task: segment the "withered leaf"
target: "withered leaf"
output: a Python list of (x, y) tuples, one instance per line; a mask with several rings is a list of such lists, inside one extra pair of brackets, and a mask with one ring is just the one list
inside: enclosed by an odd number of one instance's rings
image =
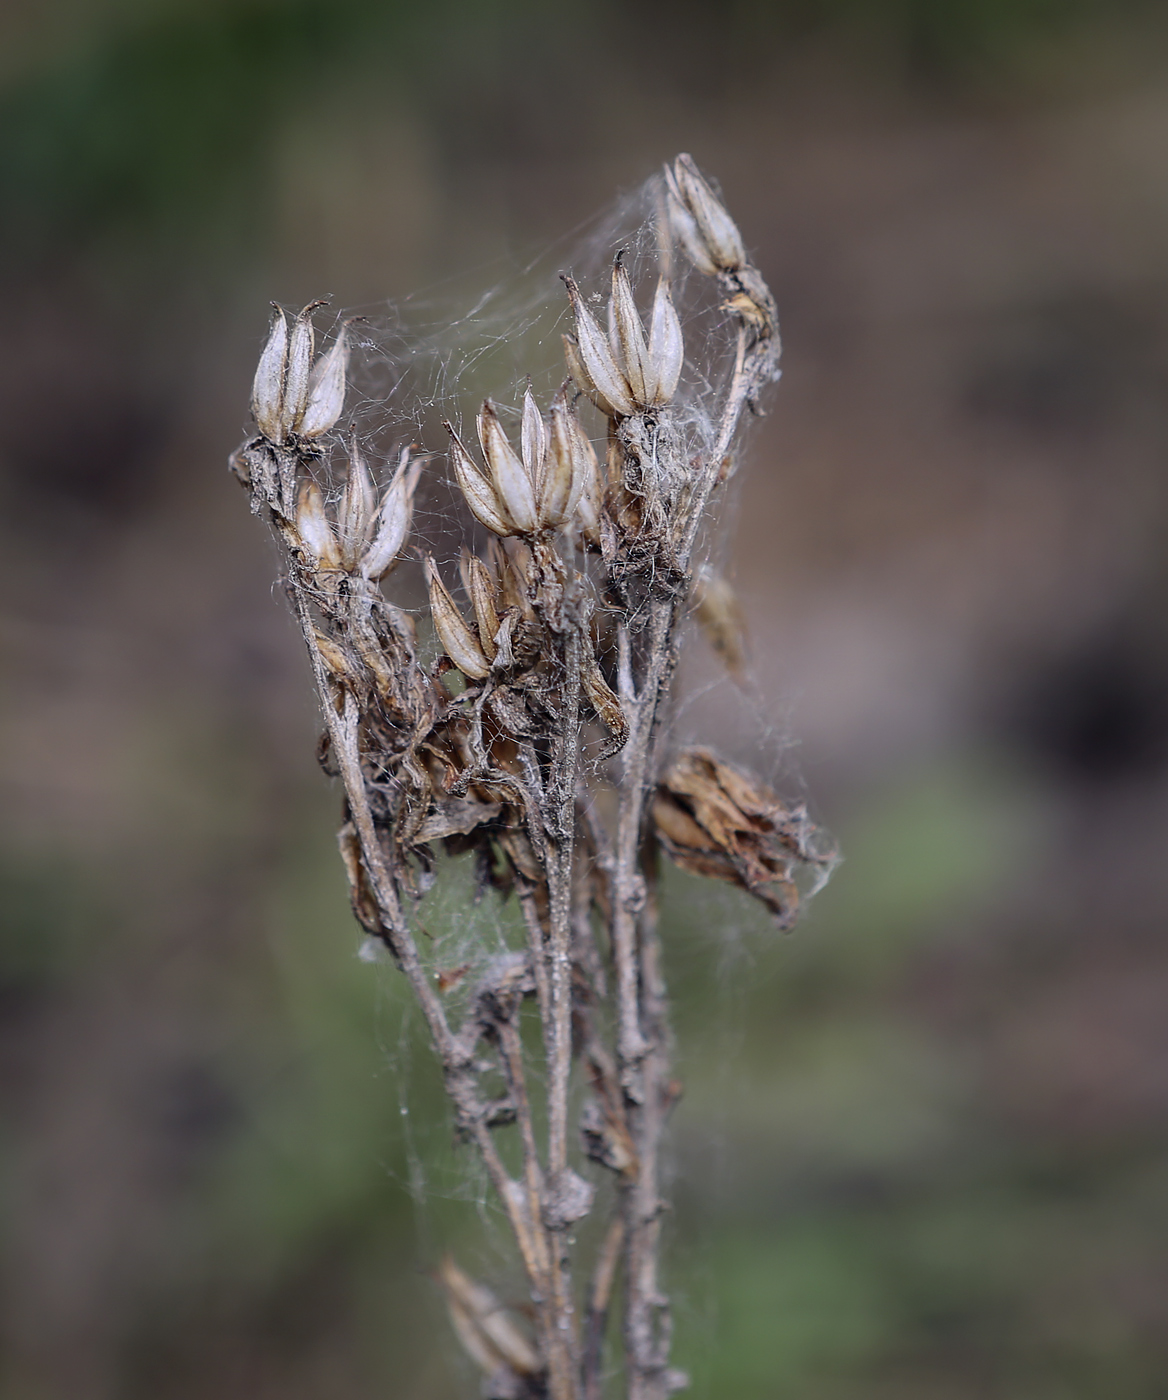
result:
[(802, 869), (813, 868), (825, 879), (836, 859), (835, 851), (825, 844), (802, 807), (788, 807), (765, 786), (702, 748), (684, 749), (659, 783), (653, 811), (658, 839), (673, 861), (693, 873), (734, 883), (761, 900), (784, 928), (793, 921), (800, 901), (795, 877)]
[(456, 835), (466, 835), (478, 827), (497, 818), (501, 810), (501, 804), (496, 802), (483, 802), (472, 797), (462, 798), (445, 798), (435, 803), (424, 819), (413, 838), (418, 844)]
[(602, 751), (600, 758), (609, 758), (623, 748), (628, 736), (628, 725), (619, 699), (604, 679), (591, 648), (586, 645), (583, 652), (581, 668), (581, 680), (585, 695), (597, 716), (610, 732), (611, 738)]

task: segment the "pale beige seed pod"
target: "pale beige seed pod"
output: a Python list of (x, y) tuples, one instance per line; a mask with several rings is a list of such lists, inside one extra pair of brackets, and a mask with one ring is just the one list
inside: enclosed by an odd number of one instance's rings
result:
[(632, 417), (637, 408), (629, 383), (614, 357), (610, 342), (586, 306), (574, 280), (566, 277), (565, 281), (575, 318), (577, 360), (585, 381), (582, 387), (592, 396), (599, 396), (612, 410), (610, 416)]
[(532, 533), (539, 527), (532, 464), (520, 459), (511, 446), (490, 400), (485, 400), (477, 419), (478, 434), (497, 499), (519, 533)]
[(660, 278), (656, 289), (651, 315), (648, 348), (649, 382), (647, 386), (648, 402), (652, 405), (663, 405), (670, 402), (676, 390), (684, 358), (684, 342), (680, 323), (667, 280)]
[(609, 306), (610, 343), (614, 358), (626, 381), (632, 398), (636, 404), (642, 406), (649, 403), (647, 363), (648, 359), (648, 348), (640, 316), (636, 307), (630, 277), (623, 263), (623, 255), (619, 254), (614, 262), (612, 274), (612, 290)]
[(287, 320), (283, 311), (273, 303), (275, 312), (268, 338), (259, 360), (253, 384), (252, 411), (261, 434), (270, 441), (278, 443), (282, 441), (281, 415), (287, 360), (288, 336)]
[(450, 458), (458, 485), (471, 511), (480, 522), (497, 535), (505, 537), (516, 533), (516, 526), (507, 513), (500, 500), (493, 484), (482, 472), (450, 423), (443, 422), (451, 440)]
[(358, 569), (360, 575), (375, 582), (383, 578), (396, 562), (409, 531), (412, 520), (413, 500), (425, 459), (412, 459), (411, 447), (406, 446), (400, 455), (398, 468), (384, 493), (376, 516), (370, 523), (368, 533), (371, 537), (368, 547), (361, 558)]
[(490, 663), (475, 634), (466, 623), (441, 579), (431, 556), (426, 555), (424, 561), (429, 590), (432, 615), (438, 637), (448, 657), (468, 679), (483, 680), (490, 674)]
[(569, 385), (564, 383), (551, 403), (550, 413), (550, 438), (544, 488), (541, 494), (541, 520), (548, 527), (560, 527), (571, 521), (588, 485), (589, 478), (596, 470), (595, 454), (580, 424), (569, 395)]
[(355, 438), (350, 445), (348, 460), (348, 471), (337, 509), (337, 530), (343, 563), (347, 569), (352, 569), (368, 545), (369, 534), (377, 504), (374, 485)]
[(741, 269), (747, 260), (744, 246), (736, 225), (689, 155), (681, 154), (665, 170), (666, 180), (674, 197), (692, 218), (707, 254), (720, 270), (733, 271)]
[(544, 470), (548, 446), (548, 435), (546, 426), (537, 406), (529, 383), (525, 391), (522, 414), (521, 441), (521, 455), (530, 478), (538, 486)]
[(499, 650), (495, 639), (500, 627), (501, 620), (496, 609), (495, 591), (489, 571), (484, 563), (468, 551), (464, 551), (462, 563), (464, 584), (472, 603), (481, 647), (488, 659), (493, 662)]
[(317, 359), (310, 372), (307, 387), (307, 400), (298, 430), (301, 437), (309, 439), (319, 437), (335, 425), (343, 411), (349, 355), (349, 334), (347, 326), (343, 325), (332, 347)]
[(313, 310), (321, 303), (311, 303), (298, 314), (293, 324), (289, 338), (283, 402), (281, 409), (281, 441), (285, 441), (290, 433), (299, 429), (307, 403), (308, 387), (314, 351), (314, 332), (311, 318)]
[(333, 570), (341, 568), (341, 555), (333, 529), (326, 512), (322, 495), (314, 480), (306, 480), (300, 488), (296, 514), (296, 525), (306, 552), (310, 554), (318, 568)]
[(577, 343), (569, 335), (562, 335), (566, 366), (568, 373), (576, 388), (590, 399), (601, 412), (610, 418), (619, 417), (618, 412), (613, 406), (597, 389), (591, 380), (582, 362)]

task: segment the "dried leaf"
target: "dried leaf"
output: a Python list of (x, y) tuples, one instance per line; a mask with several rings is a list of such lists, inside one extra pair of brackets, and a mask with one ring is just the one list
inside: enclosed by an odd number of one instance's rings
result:
[(436, 1272), (437, 1280), (443, 1289), (453, 1325), (468, 1354), (490, 1377), (500, 1370), (507, 1370), (519, 1376), (532, 1376), (541, 1370), (540, 1359), (532, 1343), (506, 1311), (503, 1304), (489, 1288), (473, 1280), (456, 1265), (448, 1254), (441, 1261)]
[(502, 804), (497, 802), (486, 802), (469, 797), (465, 798), (445, 798), (435, 804), (414, 835), (414, 842), (421, 843), (447, 838), (456, 834), (467, 835), (480, 826), (495, 820), (502, 810)]
[(585, 645), (581, 665), (581, 681), (586, 697), (602, 723), (609, 729), (612, 739), (603, 751), (601, 758), (610, 757), (623, 747), (628, 738), (628, 724), (619, 699), (604, 679), (590, 646)]
[(824, 880), (835, 862), (835, 851), (818, 845), (818, 833), (802, 808), (789, 808), (764, 786), (702, 748), (684, 750), (660, 781), (654, 806), (654, 819), (659, 839), (670, 857), (685, 870), (737, 884), (762, 900), (784, 926), (794, 918), (800, 898), (793, 878), (803, 868), (814, 868)]

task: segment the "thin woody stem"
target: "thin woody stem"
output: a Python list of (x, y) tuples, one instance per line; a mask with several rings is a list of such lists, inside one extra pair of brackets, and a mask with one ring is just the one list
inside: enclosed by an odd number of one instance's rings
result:
[(339, 715), (333, 700), (333, 689), (319, 651), (308, 603), (294, 582), (291, 590), (298, 619), (312, 662), (330, 739), (336, 755), (370, 883), (384, 920), (386, 941), (417, 998), (443, 1066), (448, 1092), (458, 1110), (460, 1125), (473, 1138), (508, 1216), (535, 1296), (538, 1328), (547, 1367), (550, 1400), (576, 1400), (578, 1390), (573, 1350), (547, 1305), (541, 1306), (549, 1291), (550, 1260), (538, 1200), (524, 1192), (507, 1172), (496, 1149), (476, 1094), (460, 1074), (461, 1059), (442, 1007), (420, 961), (415, 942), (404, 919), (393, 879), (385, 864), (369, 804), (359, 757), (357, 703), (350, 691), (346, 690)]

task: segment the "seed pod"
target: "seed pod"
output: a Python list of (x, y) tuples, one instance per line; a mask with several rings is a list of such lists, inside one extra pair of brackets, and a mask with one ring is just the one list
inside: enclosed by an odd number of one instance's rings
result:
[(651, 401), (647, 389), (647, 369), (648, 349), (642, 324), (636, 306), (629, 275), (623, 264), (623, 254), (617, 254), (612, 273), (612, 292), (609, 305), (610, 327), (610, 340), (614, 357), (626, 380), (632, 397), (637, 404), (644, 405)]
[(670, 230), (681, 244), (690, 260), (698, 271), (709, 276), (716, 275), (719, 270), (718, 266), (711, 257), (695, 221), (671, 189), (665, 202)]
[(736, 271), (746, 263), (746, 253), (737, 227), (689, 155), (681, 154), (664, 170), (671, 193), (692, 218), (706, 254), (719, 270)]
[(281, 411), (287, 362), (288, 333), (287, 322), (284, 312), (274, 303), (275, 312), (268, 339), (261, 354), (253, 383), (252, 406), (253, 415), (262, 435), (274, 443), (282, 443)]
[(299, 313), (293, 325), (289, 340), (283, 402), (281, 411), (282, 441), (290, 431), (298, 431), (306, 408), (309, 378), (313, 355), (314, 335), (311, 317), (313, 310), (321, 303), (312, 303)]
[(346, 390), (346, 378), (349, 354), (348, 326), (343, 325), (331, 349), (318, 358), (309, 375), (307, 390), (307, 402), (299, 428), (301, 437), (312, 439), (320, 436), (335, 425), (343, 409)]
[(543, 474), (548, 446), (548, 437), (546, 427), (535, 402), (530, 384), (528, 384), (524, 397), (521, 436), (521, 456), (532, 483), (540, 483)]
[(596, 458), (590, 442), (584, 433), (568, 395), (568, 384), (564, 383), (551, 404), (551, 428), (546, 481), (540, 507), (542, 523), (556, 527), (566, 524), (574, 515), (591, 478), (596, 476)]
[(696, 617), (704, 635), (712, 648), (721, 659), (731, 677), (740, 684), (745, 680), (746, 640), (745, 620), (738, 598), (728, 581), (705, 564), (698, 572), (693, 591)]
[(296, 516), (296, 523), (304, 548), (312, 557), (317, 567), (332, 571), (341, 567), (341, 558), (334, 532), (326, 512), (322, 495), (314, 480), (307, 480), (302, 484), (299, 494)]
[(653, 302), (648, 349), (648, 402), (653, 405), (665, 405), (672, 399), (679, 379), (684, 357), (684, 347), (680, 321), (673, 303), (668, 283), (662, 277), (658, 282)]
[(474, 632), (468, 627), (440, 577), (431, 556), (425, 555), (425, 564), (433, 619), (439, 639), (446, 653), (460, 671), (469, 679), (484, 680), (490, 674), (490, 664)]
[(486, 399), (477, 419), (478, 433), (497, 499), (520, 533), (534, 532), (538, 524), (534, 483), (524, 464), (516, 454), (508, 440), (491, 402)]
[(578, 360), (588, 386), (607, 402), (613, 411), (612, 416), (632, 417), (636, 409), (629, 383), (616, 362), (611, 345), (585, 304), (575, 281), (570, 278), (564, 278), (575, 317)]
[(498, 651), (495, 638), (500, 626), (500, 619), (496, 610), (494, 590), (488, 569), (482, 561), (466, 551), (463, 556), (464, 568), (464, 582), (474, 610), (481, 648), (489, 660), (494, 661)]
[(371, 526), (372, 540), (360, 563), (359, 571), (362, 576), (377, 582), (388, 573), (396, 561), (409, 530), (412, 518), (413, 499), (425, 459), (411, 460), (411, 448), (405, 447), (401, 454), (397, 471), (384, 493), (378, 514)]
[(516, 533), (516, 527), (502, 505), (492, 483), (483, 475), (451, 424), (443, 422), (452, 440), (450, 457), (458, 484), (472, 512), (478, 520), (497, 535), (504, 537)]
[(343, 561), (346, 567), (351, 569), (363, 552), (367, 543), (376, 507), (376, 496), (373, 483), (355, 438), (350, 445), (348, 460), (348, 471), (337, 511), (337, 528)]

